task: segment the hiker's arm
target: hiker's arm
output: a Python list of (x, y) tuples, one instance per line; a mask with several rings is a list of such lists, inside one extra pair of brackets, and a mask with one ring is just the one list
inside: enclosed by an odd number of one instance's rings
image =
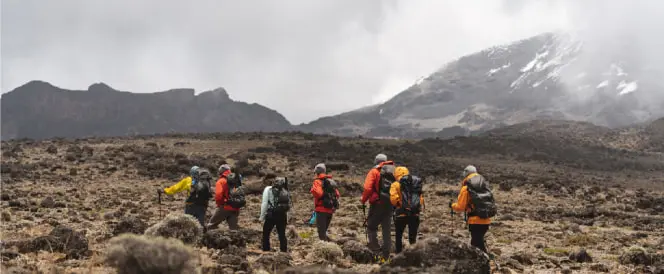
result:
[(462, 187), (460, 193), (459, 193), (457, 202), (452, 204), (452, 208), (453, 210), (458, 212), (462, 212), (466, 210), (469, 199), (469, 196), (466, 185)]
[(321, 199), (322, 198), (324, 193), (322, 187), (322, 182), (319, 180), (314, 180), (312, 187), (310, 191), (315, 198), (317, 199)]
[(262, 198), (260, 215), (259, 220), (264, 222), (265, 218), (268, 205), (269, 197), (269, 191), (268, 187), (266, 187), (263, 192)]
[(399, 207), (401, 206), (400, 191), (400, 184), (399, 182), (395, 182), (391, 185), (390, 190), (390, 201), (393, 206)]
[(164, 189), (164, 193), (168, 195), (173, 195), (182, 191), (186, 189), (188, 185), (192, 184), (191, 183), (191, 179), (190, 177), (186, 177), (177, 183), (169, 187)]
[(371, 196), (373, 192), (373, 185), (376, 178), (374, 170), (371, 170), (367, 175), (365, 179), (364, 186), (364, 190), (361, 199), (361, 203), (364, 205)]

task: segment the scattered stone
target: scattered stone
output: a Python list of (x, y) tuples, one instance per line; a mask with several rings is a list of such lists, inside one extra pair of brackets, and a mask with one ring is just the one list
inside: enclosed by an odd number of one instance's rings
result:
[(343, 253), (351, 257), (355, 262), (363, 264), (367, 264), (373, 262), (373, 254), (367, 246), (362, 244), (358, 241), (351, 240), (345, 242), (342, 247)]
[(582, 249), (577, 252), (570, 254), (569, 259), (573, 261), (581, 263), (592, 262), (593, 260), (591, 256), (587, 252), (585, 249)]
[(358, 272), (339, 268), (335, 268), (317, 265), (313, 265), (309, 266), (301, 266), (289, 268), (279, 274), (358, 274)]
[(252, 267), (254, 269), (263, 269), (271, 271), (277, 271), (292, 266), (291, 262), (292, 258), (289, 253), (278, 252), (271, 254), (262, 254), (256, 261)]
[(203, 236), (201, 242), (203, 246), (215, 249), (220, 249), (220, 250), (228, 248), (230, 246), (242, 247), (242, 248), (246, 247), (246, 235), (239, 230), (225, 230), (215, 229), (207, 231)]
[(49, 145), (47, 149), (45, 151), (50, 154), (57, 154), (58, 150), (56, 146), (52, 145)]
[(518, 253), (512, 255), (510, 258), (515, 260), (521, 264), (527, 265), (531, 265), (534, 263), (534, 259), (531, 253), (523, 252), (518, 252)]
[(7, 193), (3, 193), (1, 194), (0, 195), (0, 200), (3, 201), (7, 201), (11, 200), (11, 198), (9, 194)]
[(77, 259), (85, 257), (89, 254), (89, 247), (88, 242), (84, 234), (62, 225), (57, 225), (47, 236), (40, 236), (30, 241), (24, 242), (18, 245), (19, 252), (26, 253), (35, 252), (41, 250), (52, 251), (64, 253), (71, 259)]
[(590, 268), (592, 271), (599, 272), (608, 272), (610, 271), (609, 267), (601, 263), (597, 263), (592, 265), (591, 264)]
[(48, 196), (41, 201), (40, 206), (44, 208), (54, 208), (55, 206), (55, 200), (50, 196)]
[(619, 262), (624, 265), (630, 264), (633, 265), (647, 265), (645, 266), (651, 265), (652, 262), (650, 254), (642, 247), (634, 246), (625, 251), (619, 258)]
[(115, 236), (125, 233), (142, 234), (144, 233), (148, 226), (146, 222), (141, 219), (134, 216), (128, 216), (124, 217), (114, 226), (112, 234)]
[(11, 215), (10, 213), (6, 211), (2, 211), (2, 215), (1, 218), (3, 222), (10, 222), (11, 220)]
[(383, 267), (421, 268), (428, 271), (438, 273), (490, 273), (490, 267), (489, 258), (481, 251), (465, 242), (460, 241), (447, 235), (438, 235), (420, 240), (414, 245), (409, 246), (400, 253), (396, 255), (388, 265)]

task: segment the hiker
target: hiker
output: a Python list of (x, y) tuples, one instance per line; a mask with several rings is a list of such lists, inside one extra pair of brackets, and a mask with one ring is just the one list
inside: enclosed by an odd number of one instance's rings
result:
[[(189, 214), (196, 218), (204, 228), (204, 220), (209, 200), (212, 196), (210, 186), (211, 177), (209, 171), (206, 169), (200, 168), (197, 166), (193, 166), (190, 170), (189, 176), (185, 177), (177, 183), (167, 188), (157, 190), (158, 195), (164, 194), (168, 195), (172, 195), (186, 190), (188, 198), (185, 201), (185, 214)], [(200, 180), (201, 184), (197, 184)]]
[(222, 221), (227, 221), (230, 230), (235, 230), (239, 229), (238, 221), (240, 210), (246, 203), (243, 192), (241, 188), (241, 175), (234, 173), (232, 173), (231, 168), (228, 164), (223, 164), (218, 168), (219, 178), (217, 182), (216, 181), (215, 198), (217, 208), (215, 212), (207, 226), (208, 229), (215, 229)]
[[(368, 173), (365, 179), (364, 190), (361, 199), (363, 209), (365, 209), (367, 200), (370, 204), (366, 229), (369, 242), (368, 245), (369, 249), (375, 252), (381, 251), (381, 257), (376, 259), (380, 262), (385, 262), (389, 257), (391, 246), (391, 233), (392, 207), (390, 200), (390, 189), (395, 180), (394, 175), (394, 165), (393, 161), (388, 161), (386, 154), (378, 154), (373, 161), (375, 165)], [(382, 233), (383, 243), (382, 248), (378, 242), (377, 233), (379, 224), (382, 228)]]
[(422, 193), (422, 179), (417, 176), (411, 175), (406, 167), (400, 166), (395, 169), (395, 176), (396, 180), (392, 185), (390, 189), (390, 200), (395, 209), (394, 215), (395, 229), (395, 243), (396, 253), (402, 252), (402, 237), (407, 225), (408, 227), (408, 240), (411, 245), (416, 243), (420, 221), (420, 214), (424, 209), (425, 205)]
[(314, 198), (316, 223), (319, 239), (323, 241), (330, 241), (330, 238), (326, 235), (334, 213), (339, 207), (339, 203), (338, 200), (340, 196), (337, 183), (332, 178), (332, 176), (326, 174), (326, 166), (322, 163), (318, 163), (314, 169), (315, 177), (310, 191)]
[(450, 202), (451, 209), (457, 212), (466, 212), (468, 217), (467, 222), (471, 237), (471, 245), (476, 247), (486, 253), (489, 254), (486, 248), (484, 237), (488, 230), (491, 222), (491, 217), (495, 216), (496, 212), (495, 202), (488, 183), (484, 177), (478, 173), (475, 166), (469, 165), (464, 169), (463, 174), (462, 188), (459, 193), (457, 203)]
[(286, 177), (277, 177), (272, 186), (268, 186), (264, 188), (262, 199), (260, 216), (259, 220), (264, 222), (263, 227), (262, 250), (265, 251), (270, 251), (270, 235), (275, 225), (278, 234), (281, 252), (287, 252), (287, 244), (286, 229), (288, 217), (288, 212), (292, 205), (291, 197), (288, 188), (288, 182)]

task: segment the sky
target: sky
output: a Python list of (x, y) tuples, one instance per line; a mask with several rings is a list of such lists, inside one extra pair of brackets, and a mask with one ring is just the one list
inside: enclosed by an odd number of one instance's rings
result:
[[(383, 102), (412, 85), (417, 79), (428, 75), (450, 61), (485, 48), (533, 36), (548, 31), (577, 27), (580, 22), (605, 15), (602, 8), (605, 4), (615, 13), (630, 7), (607, 5), (618, 1), (526, 0), (333, 0), (234, 1), (218, 0), (143, 0), (139, 1), (121, 0), (1, 0), (1, 91), (7, 92), (31, 80), (43, 80), (65, 89), (85, 89), (93, 83), (103, 82), (118, 90), (137, 92), (153, 92), (179, 88), (194, 88), (198, 92), (224, 87), (234, 100), (258, 103), (281, 112), (291, 123), (297, 124)], [(639, 0), (638, 3), (658, 3)]]

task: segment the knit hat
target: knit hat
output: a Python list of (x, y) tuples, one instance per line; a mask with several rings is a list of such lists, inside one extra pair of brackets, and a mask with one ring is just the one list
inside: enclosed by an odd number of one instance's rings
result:
[(470, 175), (468, 174), (477, 173), (477, 171), (476, 167), (472, 165), (469, 165), (464, 169), (463, 174), (464, 177)]
[(194, 176), (196, 172), (199, 168), (198, 166), (192, 166), (190, 170), (190, 176), (194, 177), (192, 176)]
[(376, 155), (374, 162), (374, 164), (379, 164), (383, 162), (387, 161), (387, 157), (386, 155), (381, 153), (381, 154)]
[(219, 167), (218, 172), (219, 174), (223, 174), (226, 171), (231, 169), (230, 165), (226, 164), (224, 164)]
[(324, 163), (320, 163), (315, 166), (314, 171), (317, 175), (318, 174), (326, 173), (326, 167)]

